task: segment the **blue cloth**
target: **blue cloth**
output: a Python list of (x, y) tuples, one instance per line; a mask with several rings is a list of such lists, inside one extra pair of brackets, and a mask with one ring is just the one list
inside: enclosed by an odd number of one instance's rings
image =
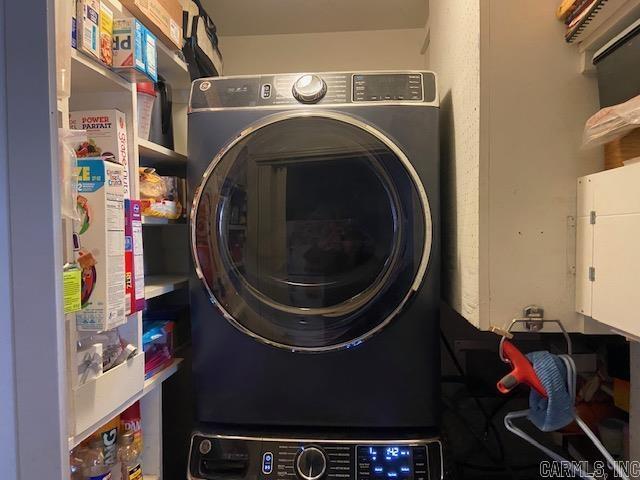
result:
[(535, 390), (531, 389), (529, 400), (530, 408), (528, 419), (541, 430), (547, 432), (561, 429), (573, 421), (575, 416), (574, 399), (570, 396), (567, 384), (567, 370), (563, 361), (557, 356), (545, 351), (537, 351), (526, 355), (531, 362), (538, 377), (547, 392), (548, 398), (541, 397)]

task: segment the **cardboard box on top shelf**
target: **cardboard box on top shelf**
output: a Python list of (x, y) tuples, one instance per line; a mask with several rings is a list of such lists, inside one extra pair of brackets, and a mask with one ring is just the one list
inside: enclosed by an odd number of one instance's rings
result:
[(113, 63), (113, 28), (114, 16), (112, 11), (104, 2), (100, 2), (100, 28), (99, 39), (100, 60), (109, 67), (112, 67)]
[(100, 32), (100, 25), (99, 21), (100, 9), (100, 0), (77, 0), (76, 24), (77, 32), (76, 36), (77, 42), (77, 48), (84, 53), (98, 60), (100, 59), (100, 50), (99, 46)]
[(120, 0), (124, 7), (128, 10), (137, 18), (168, 47), (172, 49), (182, 49), (182, 22), (183, 10), (179, 0)]
[(157, 60), (156, 37), (137, 18), (122, 18), (114, 20), (113, 37), (113, 70), (131, 82), (157, 81)]

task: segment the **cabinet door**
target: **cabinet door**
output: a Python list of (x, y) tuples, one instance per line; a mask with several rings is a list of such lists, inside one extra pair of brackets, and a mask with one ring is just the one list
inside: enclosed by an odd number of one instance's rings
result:
[(595, 278), (593, 284), (591, 317), (616, 329), (640, 337), (640, 246), (638, 241), (640, 231), (640, 165), (633, 165), (604, 172), (591, 176), (594, 193), (593, 207), (596, 215), (593, 231), (593, 265), (595, 272)]
[(592, 303), (592, 317), (617, 329), (636, 335), (640, 335), (640, 246), (637, 241), (640, 236), (640, 213), (630, 214), (610, 215), (598, 217), (595, 227), (594, 242), (594, 258), (595, 278)]

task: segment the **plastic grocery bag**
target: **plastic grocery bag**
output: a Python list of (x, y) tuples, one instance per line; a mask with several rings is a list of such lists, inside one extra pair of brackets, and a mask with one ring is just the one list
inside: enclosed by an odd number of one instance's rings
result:
[(586, 121), (583, 137), (583, 147), (592, 147), (604, 144), (624, 136), (630, 131), (640, 127), (640, 94), (624, 103), (604, 108), (599, 111)]
[(61, 210), (62, 216), (68, 219), (80, 221), (80, 217), (77, 210), (77, 193), (78, 183), (77, 158), (74, 147), (79, 143), (87, 140), (87, 133), (83, 130), (73, 130), (60, 128), (58, 137), (59, 141), (59, 151), (61, 186)]

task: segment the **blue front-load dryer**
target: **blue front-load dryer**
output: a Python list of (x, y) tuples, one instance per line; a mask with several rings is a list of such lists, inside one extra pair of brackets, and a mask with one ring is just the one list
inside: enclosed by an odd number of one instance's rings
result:
[[(188, 182), (193, 201), (189, 224), (194, 267), (190, 284), (197, 430), (192, 440), (189, 478), (217, 478), (238, 452), (235, 476), (248, 477), (280, 471), (308, 480), (330, 476), (333, 448), (350, 448), (345, 468), (357, 469), (360, 444), (374, 451), (382, 445), (410, 460), (399, 469), (385, 464), (366, 468), (419, 477), (422, 450), (413, 451), (437, 436), (439, 416), (439, 312), (440, 256), (438, 99), (435, 74), (427, 72), (342, 72), (334, 73), (269, 75), (202, 79), (193, 82), (189, 109)], [(320, 467), (313, 462), (324, 457), (326, 469), (316, 478)], [(345, 475), (364, 478), (368, 472), (344, 471)], [(256, 466), (265, 456), (278, 464)], [(285, 451), (293, 444), (290, 459)]]

